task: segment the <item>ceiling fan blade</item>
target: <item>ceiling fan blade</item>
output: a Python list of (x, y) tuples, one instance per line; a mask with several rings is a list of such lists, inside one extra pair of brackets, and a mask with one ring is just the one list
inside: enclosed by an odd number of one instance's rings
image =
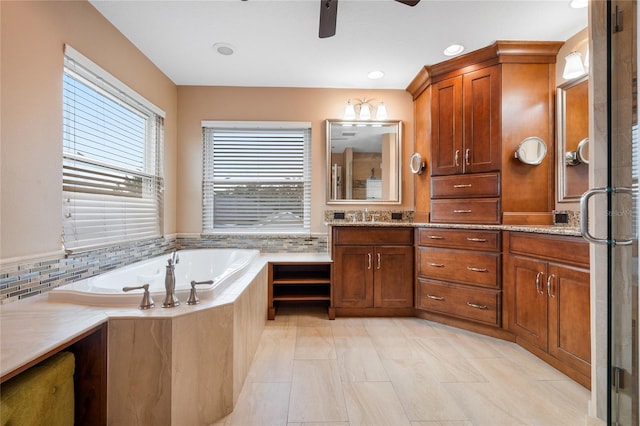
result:
[(409, 6), (413, 6), (412, 7), (418, 4), (420, 0), (394, 0), (396, 1)]
[(336, 31), (337, 8), (338, 0), (320, 0), (320, 12), (319, 35), (320, 38), (326, 38), (335, 35)]

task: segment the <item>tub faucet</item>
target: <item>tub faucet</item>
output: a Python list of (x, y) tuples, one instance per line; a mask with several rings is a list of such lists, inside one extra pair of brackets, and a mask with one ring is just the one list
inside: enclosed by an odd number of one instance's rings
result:
[(171, 255), (171, 258), (167, 260), (168, 264), (166, 268), (165, 282), (166, 296), (162, 305), (162, 307), (167, 308), (179, 306), (179, 301), (175, 294), (175, 265), (179, 262), (179, 258), (176, 251)]

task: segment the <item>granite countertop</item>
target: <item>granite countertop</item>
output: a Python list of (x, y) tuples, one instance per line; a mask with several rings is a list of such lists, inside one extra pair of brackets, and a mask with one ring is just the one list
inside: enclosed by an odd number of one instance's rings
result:
[(324, 222), (328, 226), (350, 226), (363, 227), (367, 226), (372, 227), (406, 227), (429, 228), (450, 228), (465, 229), (488, 230), (501, 230), (510, 231), (529, 232), (545, 234), (573, 236), (581, 236), (579, 228), (565, 225), (508, 225), (504, 224), (498, 225), (468, 224), (441, 224), (422, 222), (394, 221), (360, 222), (354, 222), (347, 220), (335, 220)]

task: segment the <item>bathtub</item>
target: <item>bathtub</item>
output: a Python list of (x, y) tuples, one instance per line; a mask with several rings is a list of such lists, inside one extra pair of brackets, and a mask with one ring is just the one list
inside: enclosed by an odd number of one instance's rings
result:
[[(167, 254), (139, 262), (92, 277), (55, 288), (48, 293), (48, 299), (52, 301), (89, 305), (108, 306), (136, 306), (141, 302), (143, 290), (122, 291), (123, 287), (149, 284), (149, 290), (157, 308), (161, 306), (165, 296), (165, 277), (167, 261), (172, 255)], [(260, 254), (259, 250), (237, 249), (200, 249), (178, 251), (179, 261), (175, 267), (176, 288), (175, 292), (182, 305), (186, 303), (191, 288), (190, 281), (201, 281), (214, 280), (212, 285), (197, 285), (197, 292), (201, 301), (214, 298), (227, 288)]]

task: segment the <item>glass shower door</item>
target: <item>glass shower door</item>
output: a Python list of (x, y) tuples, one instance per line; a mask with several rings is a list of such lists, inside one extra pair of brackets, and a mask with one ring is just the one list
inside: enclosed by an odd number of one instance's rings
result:
[[(638, 166), (637, 67), (638, 49), (637, 36), (638, 20), (636, 0), (590, 0), (590, 8), (593, 55), (590, 92), (592, 98), (594, 122), (589, 134), (593, 141), (590, 148), (590, 182), (596, 188), (586, 192), (581, 199), (581, 222), (582, 232), (586, 239), (594, 243), (591, 250), (592, 264), (592, 307), (595, 313), (592, 323), (593, 342), (592, 369), (592, 411), (612, 425), (639, 425), (638, 329), (637, 325), (638, 313)], [(589, 219), (588, 200), (595, 195), (593, 213)], [(594, 236), (590, 234), (589, 228), (593, 229)]]

